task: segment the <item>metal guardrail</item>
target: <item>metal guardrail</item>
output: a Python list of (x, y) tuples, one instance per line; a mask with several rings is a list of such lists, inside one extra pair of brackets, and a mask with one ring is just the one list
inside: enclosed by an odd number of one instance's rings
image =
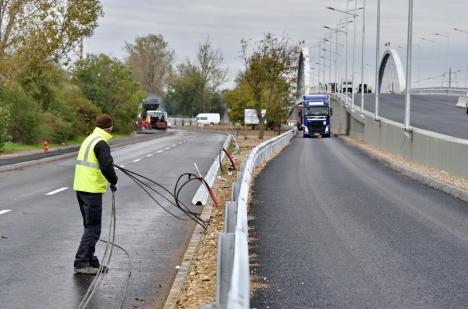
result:
[(232, 201), (227, 202), (225, 209), (225, 217), (224, 232), (218, 235), (217, 280), (216, 304), (204, 305), (199, 306), (202, 309), (246, 309), (250, 308), (250, 280), (249, 265), (248, 242), (248, 222), (247, 213), (249, 192), (252, 178), (256, 168), (264, 162), (270, 159), (278, 152), (289, 143), (289, 142), (296, 134), (295, 130), (290, 130), (255, 147), (241, 166), (241, 168), (237, 175), (237, 181), (232, 188)]
[(170, 125), (174, 127), (179, 126), (183, 126), (181, 127), (188, 126), (197, 126), (197, 120), (196, 118), (184, 117), (168, 117), (167, 120), (170, 124)]

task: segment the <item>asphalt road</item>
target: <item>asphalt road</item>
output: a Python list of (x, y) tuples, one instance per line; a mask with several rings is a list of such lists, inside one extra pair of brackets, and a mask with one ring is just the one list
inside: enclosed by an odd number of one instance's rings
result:
[[(73, 262), (82, 232), (82, 221), (75, 193), (72, 189), (75, 158), (32, 166), (21, 170), (0, 173), (0, 308), (76, 308), (93, 277), (73, 274)], [(117, 196), (117, 221), (116, 242), (129, 251), (133, 264), (133, 272), (124, 308), (161, 308), (168, 294), (176, 273), (176, 266), (180, 263), (194, 227), (194, 222), (175, 219), (153, 204), (145, 194), (128, 178), (120, 172)], [(224, 135), (177, 130), (175, 134), (120, 148), (113, 152), (116, 163), (155, 179), (171, 189), (180, 173), (188, 171), (194, 172), (194, 161), (198, 164), (203, 174), (207, 171), (225, 139)], [(117, 308), (128, 274), (127, 258), (116, 248), (109, 270), (88, 308)], [(102, 238), (107, 238), (110, 207), (110, 194), (105, 194)], [(197, 186), (193, 184), (182, 196), (187, 204), (191, 199)], [(97, 254), (100, 258), (103, 254), (104, 244), (99, 244)], [(163, 205), (170, 207), (167, 202), (161, 200)], [(56, 191), (66, 187), (64, 191)]]
[[(459, 97), (449, 96), (427, 95), (411, 95), (411, 126), (451, 136), (468, 139), (468, 116), (465, 109), (456, 106)], [(379, 106), (380, 116), (401, 123), (404, 121), (404, 113), (405, 99), (404, 95), (394, 94), (381, 94), (379, 98)], [(373, 113), (375, 109), (375, 94), (365, 94), (365, 109)], [(356, 110), (360, 108), (361, 104), (360, 94), (356, 94), (355, 99)]]
[[(33, 160), (37, 160), (52, 157), (69, 153), (78, 152), (80, 145), (74, 145), (59, 149), (53, 149), (46, 153), (39, 150), (35, 151), (28, 152), (27, 154), (22, 153), (18, 154), (19, 153), (4, 154), (0, 155), (0, 166), (9, 165)], [(134, 136), (127, 137), (121, 138), (117, 138), (110, 141), (110, 146), (122, 146), (126, 145), (140, 142), (163, 136), (171, 133), (167, 131), (153, 130), (148, 130), (148, 134), (138, 134)]]
[(403, 176), (369, 158), (335, 138), (325, 139), (306, 139), (298, 137), (256, 177), (254, 188), (251, 254), (257, 257), (250, 269), (267, 288), (256, 290), (251, 303), (251, 308), (468, 308), (468, 204)]

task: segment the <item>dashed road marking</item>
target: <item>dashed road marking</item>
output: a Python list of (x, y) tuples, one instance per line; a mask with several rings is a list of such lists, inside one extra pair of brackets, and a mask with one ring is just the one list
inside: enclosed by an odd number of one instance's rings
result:
[(176, 144), (172, 144), (172, 147), (176, 147), (177, 145)]
[(0, 210), (0, 215), (10, 212), (12, 211), (10, 210)]
[(172, 147), (167, 147), (164, 149), (168, 150)]
[(157, 153), (162, 153), (163, 151), (164, 150), (161, 150), (157, 151)]
[(67, 190), (69, 188), (67, 187), (64, 187), (57, 189), (47, 193), (45, 195), (49, 196), (54, 195), (63, 191)]
[(132, 161), (132, 162), (136, 163), (140, 161), (141, 161), (140, 157), (139, 159), (136, 159)]
[(152, 157), (154, 155), (152, 154), (147, 154), (146, 157)]

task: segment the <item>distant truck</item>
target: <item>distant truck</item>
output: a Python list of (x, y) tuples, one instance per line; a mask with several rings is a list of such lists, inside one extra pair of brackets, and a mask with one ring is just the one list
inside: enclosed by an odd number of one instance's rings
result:
[(302, 129), (304, 137), (309, 137), (317, 135), (324, 137), (330, 137), (331, 133), (331, 124), (330, 119), (333, 113), (333, 111), (329, 103), (329, 97), (326, 95), (310, 95), (308, 96), (304, 96), (301, 108), (299, 114), (300, 119), (298, 123), (299, 129)]
[(218, 113), (201, 113), (196, 116), (197, 122), (197, 124), (201, 124), (214, 125), (220, 124), (220, 114)]

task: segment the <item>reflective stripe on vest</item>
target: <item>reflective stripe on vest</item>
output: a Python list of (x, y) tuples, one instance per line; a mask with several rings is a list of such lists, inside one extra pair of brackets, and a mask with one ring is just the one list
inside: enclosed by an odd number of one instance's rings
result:
[(77, 165), (82, 165), (93, 168), (99, 168), (99, 163), (94, 163), (88, 162), (89, 152), (95, 141), (99, 139), (102, 139), (102, 137), (98, 136), (96, 136), (89, 142), (85, 151), (84, 157), (83, 160), (77, 160)]

